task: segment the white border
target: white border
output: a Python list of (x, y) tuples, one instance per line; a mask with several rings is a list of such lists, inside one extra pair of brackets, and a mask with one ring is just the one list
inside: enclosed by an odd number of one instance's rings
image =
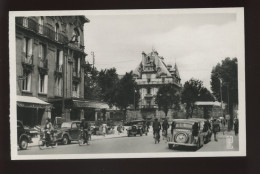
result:
[[(246, 156), (246, 119), (245, 96), (245, 66), (244, 23), (244, 8), (240, 7), (238, 8), (215, 8), (193, 9), (162, 9), (140, 10), (100, 10), (78, 11), (13, 11), (9, 12), (9, 52), (10, 56), (9, 60), (10, 66), (10, 119), (11, 159), (14, 160), (46, 159), (86, 159), (131, 158), (146, 158), (189, 157), (216, 157), (239, 156)], [(16, 104), (16, 58), (15, 27), (15, 16), (53, 16), (84, 15), (88, 18), (88, 15), (127, 15), (172, 14), (192, 14), (221, 13), (232, 13), (237, 15), (237, 28), (241, 35), (237, 44), (239, 58), (238, 63), (238, 74), (239, 106), (238, 110), (239, 120), (239, 151), (204, 152), (161, 153), (118, 153), (96, 154), (67, 154), (62, 155), (58, 154), (52, 155), (18, 155), (17, 144), (17, 136), (16, 117), (17, 113)]]

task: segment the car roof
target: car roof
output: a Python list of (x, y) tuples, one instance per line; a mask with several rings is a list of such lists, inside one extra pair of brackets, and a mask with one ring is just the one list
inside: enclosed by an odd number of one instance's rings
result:
[(202, 121), (206, 121), (206, 119), (202, 118), (190, 118), (189, 120)]
[(180, 123), (191, 123), (191, 124), (195, 122), (199, 122), (197, 120), (189, 119), (174, 119), (173, 122)]
[(65, 123), (72, 123), (70, 124), (75, 123), (82, 123), (79, 121), (70, 121), (66, 122), (62, 122)]
[(142, 122), (145, 122), (145, 120), (133, 120), (128, 123)]

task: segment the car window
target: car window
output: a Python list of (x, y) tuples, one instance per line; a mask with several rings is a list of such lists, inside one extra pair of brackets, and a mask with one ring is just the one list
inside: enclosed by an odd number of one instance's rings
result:
[(176, 128), (186, 128), (191, 129), (192, 128), (192, 124), (186, 123), (176, 123)]
[(63, 124), (62, 122), (61, 128), (70, 128), (71, 127), (71, 123), (68, 123), (64, 122)]
[(72, 123), (72, 124), (71, 128), (75, 129), (78, 128), (76, 123)]

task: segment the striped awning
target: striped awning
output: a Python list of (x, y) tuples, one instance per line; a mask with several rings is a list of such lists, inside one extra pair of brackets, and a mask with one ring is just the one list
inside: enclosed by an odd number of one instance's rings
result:
[(17, 98), (17, 104), (19, 107), (34, 108), (51, 108), (52, 106), (51, 104), (39, 99), (35, 97), (29, 96), (16, 96)]

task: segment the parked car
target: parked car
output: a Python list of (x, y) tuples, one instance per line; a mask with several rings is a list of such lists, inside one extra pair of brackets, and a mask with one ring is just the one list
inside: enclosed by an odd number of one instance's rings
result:
[(21, 121), (17, 121), (17, 142), (20, 149), (23, 150), (27, 149), (28, 145), (28, 143), (32, 143), (31, 137), (29, 133), (24, 127), (22, 122)]
[(61, 124), (61, 128), (57, 129), (57, 131), (56, 138), (58, 142), (60, 142), (65, 145), (70, 143), (72, 141), (78, 141), (80, 136), (81, 131), (80, 128), (80, 121), (72, 121), (70, 122), (64, 122)]
[(144, 134), (148, 135), (146, 134), (148, 133), (147, 130), (144, 125), (145, 125), (144, 122), (145, 124), (145, 120), (135, 120), (127, 123), (125, 124), (129, 127), (127, 129), (127, 133), (128, 137), (132, 135), (136, 136), (138, 133), (141, 137)]
[[(180, 146), (186, 146), (193, 147), (197, 149), (199, 149), (204, 144), (206, 132), (203, 132), (204, 119), (176, 119), (172, 121), (174, 121), (176, 126), (174, 130), (173, 135), (169, 135), (169, 137), (167, 138), (168, 144), (168, 146), (171, 150), (173, 147)], [(198, 133), (198, 138), (196, 142), (195, 140), (195, 136), (193, 136), (193, 126), (194, 124), (198, 124), (198, 130), (197, 135)]]

